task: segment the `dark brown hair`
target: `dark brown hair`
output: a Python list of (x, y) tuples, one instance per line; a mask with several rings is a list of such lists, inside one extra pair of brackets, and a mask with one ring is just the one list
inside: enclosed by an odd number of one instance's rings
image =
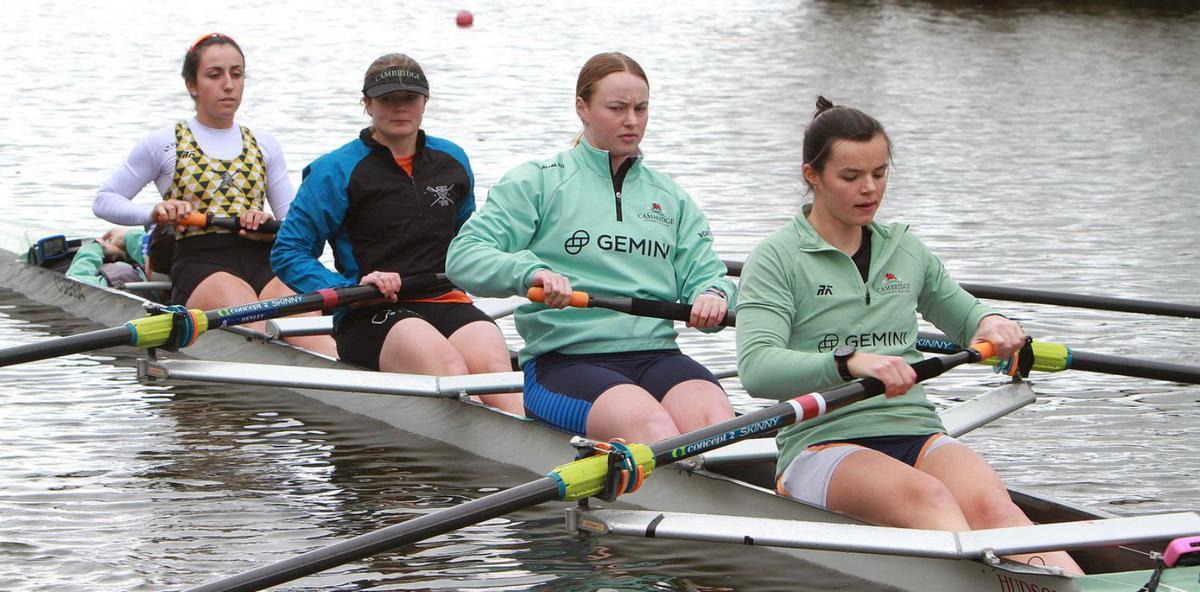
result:
[(889, 162), (892, 157), (892, 143), (882, 124), (873, 117), (855, 108), (836, 105), (823, 96), (818, 96), (816, 102), (816, 110), (804, 136), (803, 145), (803, 161), (819, 174), (823, 172), (825, 164), (833, 150), (834, 144), (843, 140), (868, 142), (878, 135), (882, 135), (887, 143)]
[(185, 55), (181, 73), (186, 82), (192, 85), (196, 84), (200, 59), (203, 49), (213, 45), (226, 44), (234, 47), (245, 62), (245, 56), (239, 45), (232, 38), (216, 32), (203, 35), (191, 46)]
[(649, 86), (648, 78), (640, 65), (630, 57), (620, 52), (607, 52), (594, 55), (586, 61), (580, 71), (577, 79), (576, 96), (582, 98), (585, 102), (589, 102), (597, 83), (609, 74), (620, 72), (629, 72), (642, 79)]

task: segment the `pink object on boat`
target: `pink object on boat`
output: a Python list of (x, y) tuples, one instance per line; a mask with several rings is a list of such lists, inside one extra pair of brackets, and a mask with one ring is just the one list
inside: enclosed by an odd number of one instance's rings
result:
[(1163, 555), (1163, 560), (1167, 567), (1200, 565), (1200, 536), (1177, 538), (1167, 545)]

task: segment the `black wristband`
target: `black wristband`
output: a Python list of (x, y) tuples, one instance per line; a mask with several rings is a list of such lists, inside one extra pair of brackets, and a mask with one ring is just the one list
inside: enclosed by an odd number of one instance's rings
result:
[(844, 380), (850, 381), (856, 378), (851, 374), (848, 366), (849, 360), (856, 352), (855, 348), (851, 346), (843, 346), (834, 351), (834, 359), (839, 376)]

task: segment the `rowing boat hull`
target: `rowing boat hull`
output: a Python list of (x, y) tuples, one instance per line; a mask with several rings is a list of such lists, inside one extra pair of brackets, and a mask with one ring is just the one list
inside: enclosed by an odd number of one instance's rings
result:
[[(573, 457), (568, 434), (467, 401), (291, 389), (316, 401), (380, 421), (400, 430), (444, 442), (476, 456), (541, 474)], [(1085, 583), (1036, 568), (1007, 564), (994, 566), (975, 561), (920, 558), (844, 552), (770, 548), (768, 552), (793, 557), (856, 577), (906, 590), (958, 592), (964, 590), (1027, 590), (1065, 592), (1092, 589)], [(624, 496), (616, 507), (637, 507), (675, 512), (706, 513), (853, 524), (853, 520), (777, 495), (766, 489), (684, 463), (659, 469), (638, 492)], [(116, 290), (76, 282), (50, 270), (24, 265), (18, 254), (24, 252), (14, 233), (3, 233), (0, 242), (0, 284), (31, 299), (107, 326), (117, 325), (143, 314), (141, 298)], [(200, 360), (226, 360), (314, 368), (351, 368), (329, 358), (264, 338), (261, 334), (240, 327), (210, 332), (182, 353)], [(1088, 519), (1111, 516), (1018, 492), (1016, 499), (1034, 502), (1041, 510), (1043, 520)], [(1029, 389), (1024, 383), (1001, 388)]]

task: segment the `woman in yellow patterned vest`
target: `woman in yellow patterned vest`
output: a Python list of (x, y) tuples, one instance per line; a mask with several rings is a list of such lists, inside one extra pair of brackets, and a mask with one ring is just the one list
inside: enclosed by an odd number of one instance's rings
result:
[[(195, 117), (155, 131), (136, 146), (123, 165), (103, 185), (92, 204), (96, 215), (113, 223), (127, 225), (171, 224), (194, 212), (238, 218), (243, 229), (235, 233), (224, 229), (179, 227), (171, 270), (173, 302), (190, 308), (211, 309), (293, 294), (271, 271), (269, 256), (274, 235), (254, 231), (273, 217), (267, 210), (267, 201), (276, 217), (283, 219), (294, 194), (284, 157), (276, 139), (263, 131), (254, 132), (234, 120), (244, 90), (245, 58), (240, 46), (228, 36), (213, 32), (198, 39), (186, 53), (181, 74), (195, 105)], [(330, 336), (312, 336), (287, 339), (310, 350), (335, 356), (336, 349)], [(131, 199), (153, 180), (163, 200), (154, 203), (135, 203)], [(249, 326), (262, 330), (262, 322)]]

